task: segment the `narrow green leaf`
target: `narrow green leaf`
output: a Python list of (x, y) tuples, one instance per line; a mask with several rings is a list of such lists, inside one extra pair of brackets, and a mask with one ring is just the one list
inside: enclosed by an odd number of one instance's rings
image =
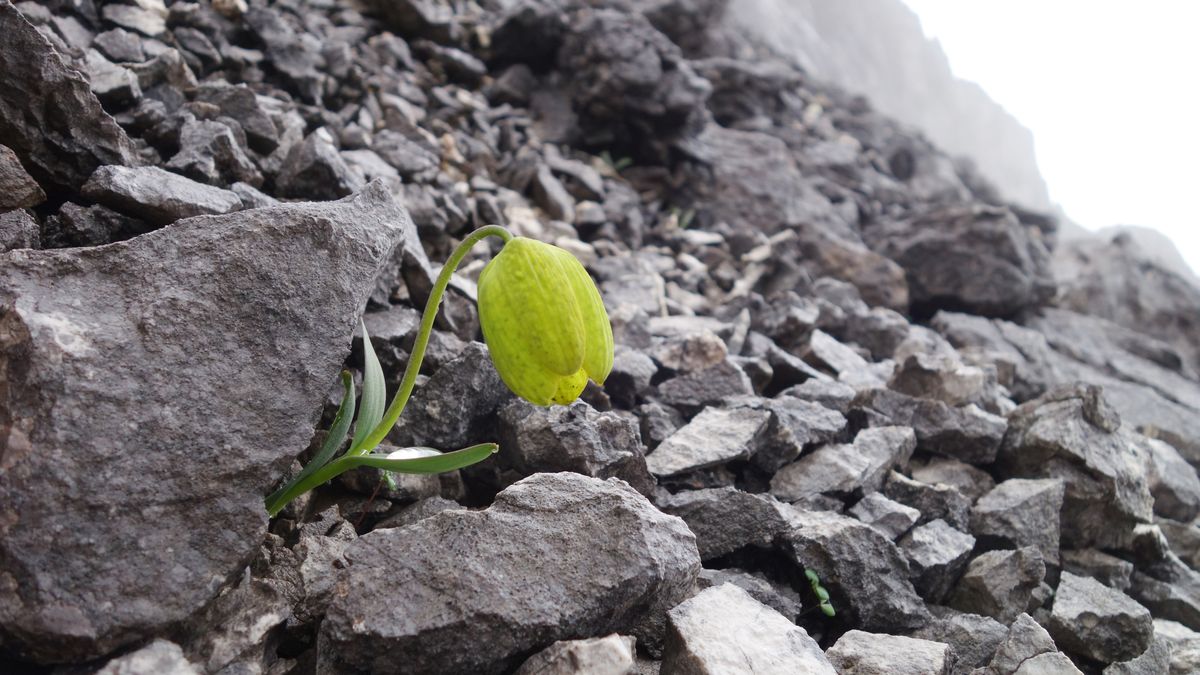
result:
[(362, 323), (363, 350), (364, 362), (362, 401), (353, 441), (349, 453), (353, 454), (365, 450), (362, 446), (363, 441), (382, 419), (386, 403), (386, 388), (382, 368), (375, 352), (364, 323)]
[(328, 463), (345, 440), (355, 413), (355, 392), (352, 374), (348, 371), (342, 371), (342, 379), (344, 390), (343, 397), (330, 429), (321, 447), (311, 460), (296, 477), (267, 497), (266, 502), (270, 504), (294, 485), (298, 483)]
[(353, 466), (368, 466), (398, 473), (421, 474), (434, 474), (456, 470), (474, 464), (487, 458), (498, 450), (498, 445), (494, 443), (485, 443), (452, 452), (430, 456), (401, 459), (390, 459), (385, 456), (373, 455), (346, 456), (342, 460)]

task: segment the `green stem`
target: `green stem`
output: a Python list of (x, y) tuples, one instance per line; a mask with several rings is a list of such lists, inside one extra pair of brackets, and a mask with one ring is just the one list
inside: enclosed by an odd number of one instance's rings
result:
[(398, 420), (412, 393), (425, 353), (441, 300), (455, 270), (473, 246), (488, 236), (497, 236), (507, 243), (513, 236), (501, 226), (489, 225), (480, 228), (468, 235), (450, 255), (440, 272), (427, 301), (415, 343), (410, 354), (399, 388), (380, 422), (357, 446), (350, 449), (346, 455), (360, 455), (370, 452), (380, 444)]

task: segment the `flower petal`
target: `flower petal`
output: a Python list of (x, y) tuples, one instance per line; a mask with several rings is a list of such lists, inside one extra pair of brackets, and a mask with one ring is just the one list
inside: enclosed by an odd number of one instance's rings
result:
[(578, 259), (566, 250), (554, 246), (558, 255), (571, 292), (575, 298), (582, 322), (585, 344), (583, 366), (589, 378), (602, 385), (613, 367), (614, 349), (614, 341), (610, 321), (597, 286)]

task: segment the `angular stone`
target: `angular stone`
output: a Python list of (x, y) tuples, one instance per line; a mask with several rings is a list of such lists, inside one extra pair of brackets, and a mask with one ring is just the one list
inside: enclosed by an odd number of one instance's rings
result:
[(1008, 634), (1007, 627), (991, 618), (969, 613), (963, 613), (946, 607), (930, 606), (934, 619), (924, 627), (912, 633), (912, 637), (949, 644), (954, 652), (954, 665), (951, 671), (952, 675), (964, 675), (976, 668), (986, 666)]
[(1125, 594), (1104, 585), (1093, 579), (1063, 572), (1057, 589), (1047, 628), (1059, 646), (1066, 650), (1103, 663), (1110, 663), (1129, 660), (1141, 654), (1148, 648), (1154, 631), (1150, 612)]
[(695, 411), (709, 405), (713, 405), (729, 397), (753, 394), (753, 387), (745, 372), (728, 358), (720, 364), (704, 370), (678, 376), (662, 382), (658, 387), (658, 397), (661, 402), (687, 411)]
[(9, 252), (0, 265), (6, 339), (0, 340), (0, 372), (8, 373), (3, 410), (21, 411), (7, 428), (7, 471), (0, 478), (0, 520), (9, 524), (0, 548), (10, 579), (0, 586), (0, 640), (8, 650), (43, 663), (92, 658), (166, 630), (203, 608), (259, 547), (267, 522), (262, 500), (293, 458), (308, 445), (316, 415), (342, 364), (356, 320), (380, 266), (412, 221), (378, 184), (354, 198), (327, 205), (297, 204), (189, 221), (104, 248)]
[(1156, 439), (1147, 438), (1142, 442), (1148, 452), (1149, 488), (1154, 499), (1153, 510), (1156, 515), (1180, 521), (1191, 521), (1200, 511), (1200, 480), (1195, 469), (1188, 463), (1172, 445)]
[(897, 545), (907, 558), (910, 570), (910, 577), (917, 592), (929, 602), (938, 603), (944, 599), (964, 570), (975, 543), (975, 538), (951, 527), (942, 520), (938, 519), (915, 528), (898, 541)]
[(529, 658), (513, 675), (633, 675), (635, 671), (635, 638), (613, 634), (600, 638), (558, 641)]
[(1106, 585), (1119, 591), (1125, 591), (1130, 588), (1132, 574), (1134, 570), (1133, 564), (1129, 562), (1095, 549), (1085, 549), (1081, 550), (1065, 550), (1061, 552), (1062, 569), (1078, 576), (1085, 576), (1094, 578)]
[(921, 513), (917, 510), (888, 498), (881, 493), (875, 492), (867, 495), (849, 509), (849, 513), (861, 521), (874, 527), (892, 540), (897, 539), (910, 529), (919, 520)]
[(1167, 638), (1159, 636), (1156, 631), (1150, 645), (1142, 654), (1127, 661), (1112, 664), (1105, 668), (1102, 675), (1157, 675), (1171, 672), (1172, 650), (1171, 643)]
[(768, 673), (816, 673), (832, 675), (836, 672), (817, 644), (803, 629), (733, 584), (726, 584), (707, 589), (670, 610), (661, 673), (666, 674), (722, 675)]
[(222, 116), (230, 118), (238, 122), (245, 134), (250, 148), (264, 154), (273, 152), (279, 146), (279, 134), (270, 117), (260, 104), (254, 92), (245, 85), (232, 86), (221, 83), (206, 83), (196, 89), (194, 100), (217, 106)]
[(906, 357), (888, 383), (889, 388), (913, 397), (938, 400), (952, 406), (959, 406), (979, 402), (987, 382), (986, 373), (979, 367), (966, 365), (956, 358), (926, 353), (917, 353)]
[(1144, 453), (1128, 432), (1119, 430), (1120, 420), (1106, 404), (1098, 387), (1081, 386), (1060, 389), (1022, 405), (1010, 415), (1010, 427), (999, 458), (999, 468), (1005, 475), (1027, 478), (1062, 478), (1066, 485), (1061, 515), (1062, 545), (1078, 549), (1090, 546), (1118, 547), (1128, 543), (1136, 524), (1152, 520), (1152, 498), (1147, 484)]
[(466, 508), (452, 500), (437, 496), (430, 496), (406, 507), (396, 514), (376, 524), (374, 529), (383, 529), (404, 527), (447, 510), (462, 510)]
[(1004, 623), (1010, 622), (1026, 610), (1033, 594), (1045, 576), (1045, 565), (1038, 550), (1031, 546), (1013, 551), (990, 551), (982, 554), (972, 560), (950, 596), (948, 605), (958, 610), (992, 617)]
[(40, 229), (37, 221), (25, 209), (18, 209), (0, 213), (0, 253), (23, 248), (41, 248)]
[(89, 86), (98, 99), (110, 109), (124, 109), (137, 102), (143, 95), (136, 75), (128, 69), (111, 62), (95, 49), (89, 49), (86, 54), (82, 69), (88, 74)]
[(203, 183), (220, 186), (240, 182), (256, 187), (262, 187), (263, 177), (247, 154), (244, 137), (240, 128), (217, 121), (188, 120), (182, 127), (179, 138), (180, 150), (167, 161), (166, 168), (183, 174)]
[(501, 410), (499, 420), (499, 435), (500, 451), (494, 459), (504, 475), (501, 485), (506, 485), (520, 478), (540, 472), (572, 471), (601, 479), (615, 477), (624, 480), (644, 495), (652, 494), (655, 482), (647, 470), (645, 454), (636, 421), (613, 412), (599, 412), (585, 403), (577, 402), (569, 406), (538, 407), (521, 400), (515, 400)]
[(1178, 623), (1162, 619), (1154, 619), (1155, 637), (1160, 637), (1169, 644), (1171, 649), (1170, 670), (1170, 675), (1189, 675), (1196, 672), (1200, 672), (1200, 634)]
[(1015, 673), (1026, 662), (1040, 655), (1057, 652), (1057, 648), (1049, 633), (1029, 615), (1022, 612), (1010, 623), (1007, 636), (999, 645), (989, 665), (990, 672), (998, 675), (1002, 673)]
[(917, 524), (923, 524), (936, 519), (943, 519), (951, 526), (964, 532), (968, 531), (970, 505), (970, 501), (956, 489), (944, 484), (931, 485), (911, 479), (893, 471), (884, 487), (884, 494), (891, 499), (915, 509), (921, 514)]
[(308, 135), (303, 141), (292, 148), (280, 169), (275, 181), (278, 196), (314, 200), (337, 199), (360, 189), (364, 181), (363, 177), (348, 166), (333, 144), (333, 138), (327, 129), (321, 128)]
[(746, 546), (769, 547), (775, 539), (787, 526), (787, 521), (781, 510), (782, 505), (768, 496), (747, 493), (732, 487), (689, 490), (657, 498), (657, 506), (666, 513), (682, 518), (695, 535), (702, 560), (706, 561), (726, 555)]
[(734, 460), (747, 459), (754, 445), (755, 440), (764, 429), (769, 416), (767, 412), (744, 409), (726, 409), (709, 407), (705, 409), (690, 422), (662, 442), (646, 459), (646, 464), (653, 475), (666, 477), (724, 464)]
[[(661, 513), (619, 479), (604, 481), (571, 473), (537, 474), (504, 490), (487, 510), (475, 512), (448, 511), (403, 528), (372, 532), (359, 539), (347, 552), (349, 566), (340, 579), (320, 633), (319, 650), (342, 668), (382, 673), (505, 672), (523, 655), (562, 639), (623, 631), (652, 614), (666, 611), (686, 596), (701, 566), (694, 538), (681, 520)], [(479, 638), (470, 650), (460, 648), (464, 629)]]
[(840, 435), (846, 425), (846, 419), (842, 414), (818, 404), (787, 396), (781, 395), (775, 398), (741, 397), (726, 400), (726, 404), (734, 408), (743, 407), (770, 412), (770, 419), (764, 433), (760, 435), (756, 448), (751, 457), (751, 462), (765, 472), (772, 473), (797, 458), (807, 446), (831, 441)]
[(32, 207), (42, 203), (47, 197), (42, 189), (25, 170), (15, 153), (5, 145), (0, 145), (0, 211)]
[(1013, 675), (1083, 675), (1070, 658), (1061, 652), (1050, 652), (1037, 655), (1021, 663)]
[(894, 467), (901, 467), (906, 464), (916, 446), (916, 438), (912, 430), (906, 427), (879, 427), (861, 430), (850, 445), (838, 444), (824, 446), (779, 470), (771, 480), (771, 493), (781, 500), (795, 502), (821, 493), (844, 494), (858, 494), (875, 492), (881, 488), (888, 473)]
[(164, 639), (159, 638), (142, 648), (112, 660), (96, 671), (96, 675), (200, 675), (203, 671), (185, 657), (179, 645)]
[(993, 415), (973, 405), (957, 408), (936, 400), (915, 398), (885, 389), (871, 389), (861, 392), (852, 406), (880, 415), (886, 424), (911, 426), (916, 433), (919, 446), (926, 450), (958, 459), (969, 464), (989, 464), (994, 461), (1007, 427), (1004, 418)]
[(1151, 611), (1157, 617), (1180, 622), (1195, 630), (1200, 630), (1200, 573), (1188, 567), (1172, 554), (1168, 553), (1165, 559), (1134, 571), (1128, 594)]
[(543, 165), (538, 168), (532, 183), (532, 194), (536, 204), (551, 218), (569, 223), (575, 223), (575, 201), (557, 178), (553, 174), (548, 166)]
[(0, 0), (0, 34), (6, 36), (0, 48), (0, 72), (4, 73), (5, 85), (0, 92), (0, 137), (21, 159), (26, 169), (46, 187), (53, 185), (72, 192), (78, 189), (99, 166), (107, 164), (134, 165), (138, 162), (129, 137), (102, 108), (85, 79), (8, 0)]
[(702, 569), (696, 581), (696, 589), (700, 591), (728, 583), (740, 588), (756, 600), (770, 607), (793, 622), (803, 609), (799, 594), (789, 587), (773, 583), (762, 577), (734, 568), (720, 570)]
[(166, 225), (180, 219), (194, 216), (227, 214), (242, 209), (241, 199), (233, 192), (201, 183), (156, 167), (139, 167), (103, 166), (98, 169), (83, 186), (82, 191), (85, 196), (113, 209), (138, 217), (158, 225)]
[(841, 675), (950, 675), (953, 660), (953, 654), (950, 646), (944, 643), (915, 638), (853, 630), (843, 634), (825, 654)]
[(1034, 546), (1040, 550), (1044, 561), (1048, 564), (1057, 566), (1059, 561), (1060, 511), (1062, 507), (1064, 484), (1061, 479), (1011, 479), (1001, 483), (977, 501), (971, 511), (970, 530), (984, 546), (995, 548), (1016, 548)]
[(929, 618), (927, 610), (908, 579), (908, 566), (903, 556), (891, 541), (874, 529), (854, 519), (829, 512), (805, 511), (793, 508), (786, 510), (789, 528), (779, 540), (788, 556), (800, 567), (813, 569), (830, 593), (832, 603), (840, 615), (846, 613), (851, 624), (874, 630), (909, 631), (923, 625)]
[(102, 15), (105, 20), (124, 28), (138, 32), (150, 37), (157, 37), (166, 31), (166, 14), (165, 7), (160, 2), (155, 9), (152, 3), (147, 3), (148, 6), (120, 5), (105, 5), (102, 11)]

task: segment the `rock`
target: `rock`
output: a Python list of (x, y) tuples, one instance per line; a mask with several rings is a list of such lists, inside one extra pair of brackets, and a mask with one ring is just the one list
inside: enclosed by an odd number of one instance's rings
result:
[(88, 49), (83, 65), (88, 77), (90, 88), (100, 101), (110, 109), (123, 109), (137, 102), (143, 94), (136, 76), (128, 69), (111, 62), (95, 49)]
[(124, 28), (137, 32), (150, 37), (156, 37), (163, 34), (166, 30), (166, 14), (165, 7), (159, 2), (156, 8), (152, 2), (142, 6), (126, 5), (105, 5), (102, 11), (102, 15), (105, 20)]
[(57, 248), (75, 246), (96, 246), (127, 239), (150, 230), (154, 227), (141, 220), (124, 215), (100, 205), (85, 207), (69, 202), (62, 205), (57, 213), (47, 218), (42, 228), (42, 248)]
[(325, 59), (319, 50), (321, 43), (310, 35), (298, 35), (285, 19), (279, 10), (273, 7), (252, 6), (243, 15), (239, 23), (260, 40), (264, 47), (265, 54), (274, 70), (307, 103), (319, 103), (322, 98), (322, 91), (327, 76), (317, 68), (325, 65)]
[(0, 639), (7, 650), (44, 664), (93, 658), (174, 627), (207, 604), (258, 548), (268, 520), (261, 500), (310, 438), (316, 414), (340, 368), (360, 311), (382, 263), (412, 221), (377, 184), (354, 198), (328, 205), (290, 205), (189, 221), (104, 248), (9, 252), (0, 265), (0, 295), (7, 339), (0, 341), (0, 371), (8, 372), (4, 409), (23, 411), (8, 433), (7, 471), (0, 479), (0, 519), (9, 524), (0, 548), (11, 582), (0, 589)]
[(780, 504), (768, 496), (748, 493), (731, 487), (689, 490), (657, 498), (657, 506), (666, 513), (682, 518), (695, 535), (701, 559), (706, 561), (726, 555), (746, 546), (767, 548), (788, 525)]
[(635, 675), (635, 638), (613, 634), (605, 637), (577, 640), (558, 641), (531, 657), (513, 675)]
[(786, 511), (789, 528), (781, 537), (779, 542), (798, 568), (811, 568), (818, 574), (840, 616), (846, 613), (850, 625), (858, 625), (871, 630), (910, 630), (920, 627), (930, 617), (908, 579), (908, 565), (900, 552), (884, 535), (857, 520), (829, 512), (805, 511), (793, 508)]
[(897, 545), (907, 558), (910, 570), (910, 577), (917, 592), (929, 602), (940, 603), (950, 591), (964, 570), (975, 543), (975, 538), (951, 527), (942, 520), (937, 519), (913, 529), (898, 541)]
[(624, 480), (644, 495), (652, 494), (655, 483), (648, 471), (640, 435), (635, 421), (613, 412), (598, 412), (586, 403), (578, 402), (569, 406), (538, 407), (521, 400), (515, 400), (501, 410), (499, 420), (499, 441), (501, 449), (494, 461), (512, 476), (506, 476), (501, 485), (507, 485), (519, 478), (540, 472), (571, 471), (603, 479), (614, 477)]
[(916, 436), (908, 427), (879, 427), (861, 430), (850, 445), (838, 444), (824, 446), (779, 470), (771, 480), (771, 493), (781, 500), (793, 502), (822, 493), (847, 494), (875, 492), (881, 488), (888, 473), (892, 468), (906, 464), (916, 446)]
[(998, 675), (1002, 673), (1016, 673), (1023, 664), (1040, 655), (1057, 653), (1057, 648), (1049, 633), (1028, 614), (1020, 613), (1010, 624), (1007, 636), (999, 645), (989, 665), (990, 672)]
[(967, 613), (962, 613), (945, 607), (931, 606), (934, 618), (931, 622), (911, 635), (916, 638), (949, 644), (952, 648), (954, 655), (954, 666), (950, 672), (955, 675), (964, 675), (976, 668), (986, 666), (1008, 634), (1008, 628), (991, 618)]
[(404, 527), (447, 510), (462, 510), (466, 508), (452, 500), (437, 496), (430, 496), (404, 508), (398, 513), (376, 524), (375, 529), (383, 529)]
[(825, 673), (832, 675), (836, 672), (817, 644), (803, 629), (730, 583), (707, 589), (670, 610), (661, 674), (699, 675), (777, 673)]
[(838, 641), (825, 653), (840, 675), (950, 675), (953, 659), (951, 647), (944, 643), (914, 638), (852, 630), (842, 635)]
[(891, 499), (915, 509), (921, 514), (917, 524), (923, 524), (936, 519), (943, 519), (951, 526), (964, 532), (968, 531), (970, 501), (956, 489), (944, 484), (931, 485), (910, 479), (893, 471), (884, 487), (884, 494)]
[(96, 671), (96, 675), (200, 675), (203, 671), (185, 657), (179, 645), (160, 638), (137, 650), (112, 660)]
[[(187, 656), (203, 667), (205, 672), (221, 672), (225, 669), (235, 670), (240, 666), (259, 667), (270, 653), (271, 657), (279, 638), (279, 629), (292, 615), (291, 603), (277, 588), (268, 582), (253, 578), (247, 573), (239, 586), (228, 589), (214, 600), (199, 617), (190, 622), (188, 632), (192, 637), (184, 646)], [(306, 583), (306, 590), (316, 595), (316, 584)]]
[(617, 406), (628, 409), (635, 407), (638, 399), (650, 389), (652, 378), (658, 373), (658, 368), (651, 358), (640, 351), (618, 344), (615, 349), (613, 368), (604, 384), (605, 391)]
[(5, 145), (0, 145), (0, 211), (33, 207), (43, 202), (46, 196), (42, 189), (25, 170), (15, 153)]
[(1191, 521), (1200, 511), (1200, 480), (1195, 469), (1187, 463), (1177, 450), (1169, 444), (1153, 438), (1146, 438), (1143, 443), (1148, 455), (1149, 488), (1154, 500), (1153, 507), (1154, 513), (1163, 517), (1181, 521)]
[(351, 170), (339, 153), (328, 130), (321, 128), (308, 135), (302, 142), (291, 149), (276, 178), (276, 190), (279, 196), (306, 199), (336, 199), (359, 190), (364, 182), (362, 176)]
[(999, 383), (1010, 390), (1017, 401), (1025, 401), (1040, 395), (1049, 387), (1062, 381), (1066, 378), (1057, 365), (1058, 360), (1043, 334), (1035, 330), (1006, 321), (952, 312), (940, 311), (933, 318), (930, 324), (959, 350), (980, 362), (989, 364), (997, 369)]
[(1045, 565), (1038, 550), (1032, 546), (1011, 551), (990, 551), (982, 554), (973, 559), (951, 594), (947, 605), (961, 611), (992, 617), (1003, 623), (1008, 623), (1026, 610), (1034, 593), (1045, 576)]
[(787, 396), (781, 395), (775, 398), (742, 397), (726, 400), (726, 404), (736, 408), (748, 408), (766, 411), (771, 414), (765, 431), (759, 436), (757, 446), (751, 457), (752, 464), (768, 473), (773, 473), (798, 457), (806, 447), (831, 441), (840, 436), (846, 425), (846, 419), (842, 414), (818, 404)]
[(274, 151), (280, 144), (279, 132), (270, 117), (260, 104), (257, 97), (251, 89), (245, 85), (230, 85), (206, 82), (196, 89), (194, 100), (217, 106), (221, 116), (235, 120), (244, 132), (249, 147), (257, 152), (266, 154)]
[(753, 394), (753, 388), (745, 372), (729, 359), (715, 366), (701, 371), (681, 375), (667, 380), (658, 385), (658, 399), (663, 403), (686, 411), (699, 410), (704, 407), (716, 404), (726, 398)]
[(1155, 619), (1153, 623), (1156, 638), (1161, 638), (1171, 646), (1170, 675), (1185, 675), (1196, 672), (1200, 667), (1200, 633), (1197, 633), (1178, 623), (1162, 619)]
[(769, 417), (767, 412), (744, 409), (726, 409), (710, 407), (705, 409), (690, 422), (662, 442), (646, 459), (646, 464), (652, 474), (663, 477), (672, 476), (748, 458), (757, 438), (762, 432)]
[[(262, 187), (263, 177), (246, 153), (244, 136), (240, 137), (231, 126), (219, 121), (204, 121), (190, 120), (185, 122), (180, 133), (180, 149), (165, 165), (168, 169), (181, 173), (206, 184), (221, 186), (241, 181), (254, 187)], [(237, 132), (241, 132), (240, 126), (235, 128)]]
[(113, 209), (138, 217), (155, 224), (162, 225), (193, 216), (226, 214), (242, 209), (241, 199), (232, 192), (200, 183), (156, 167), (137, 167), (106, 166), (98, 168), (81, 190), (85, 196)]
[(907, 356), (893, 375), (888, 384), (889, 388), (913, 397), (939, 400), (951, 406), (960, 406), (979, 401), (987, 382), (987, 376), (984, 370), (978, 367), (965, 365), (958, 360), (939, 355), (919, 353)]
[(1058, 645), (1069, 651), (1103, 663), (1126, 661), (1140, 655), (1149, 647), (1153, 634), (1153, 624), (1149, 611), (1124, 594), (1087, 577), (1079, 577), (1065, 571), (1061, 577), (1055, 596), (1047, 628)]
[(770, 607), (790, 621), (794, 621), (803, 609), (799, 594), (789, 587), (775, 584), (763, 578), (735, 568), (718, 570), (702, 569), (696, 581), (696, 589), (700, 591), (728, 583), (739, 587), (757, 601)]
[(5, 73), (5, 85), (0, 93), (0, 138), (20, 157), (25, 168), (45, 187), (55, 186), (71, 192), (78, 189), (100, 165), (138, 165), (132, 145), (125, 133), (103, 109), (84, 78), (21, 14), (8, 0), (0, 0), (0, 33), (6, 37), (0, 50), (0, 72)]
[(918, 510), (892, 500), (880, 493), (875, 492), (867, 495), (849, 509), (849, 513), (861, 521), (874, 527), (890, 539), (895, 540), (909, 530), (919, 519), (921, 514)]
[(1010, 415), (1009, 430), (999, 457), (1000, 470), (1006, 475), (1028, 478), (1061, 478), (1066, 485), (1061, 515), (1062, 545), (1078, 549), (1090, 546), (1118, 547), (1129, 541), (1136, 523), (1150, 521), (1152, 500), (1145, 475), (1145, 458), (1136, 442), (1119, 430), (1120, 420), (1104, 401), (1099, 389), (1090, 385), (1056, 390), (1021, 406)]
[(884, 226), (872, 232), (871, 243), (873, 249), (898, 263), (906, 271), (912, 307), (919, 313), (937, 309), (964, 310), (984, 316), (1003, 317), (1043, 304), (1053, 296), (1055, 288), (1047, 245), (1033, 228), (1027, 228), (1007, 209), (972, 204), (938, 207), (911, 220)]
[(915, 398), (885, 389), (870, 389), (860, 392), (852, 407), (882, 416), (887, 424), (913, 427), (920, 447), (926, 450), (951, 457), (972, 464), (989, 464), (994, 461), (1006, 431), (1006, 424), (1004, 418), (993, 415), (973, 405), (957, 408), (936, 400)]
[(1103, 671), (1103, 675), (1153, 675), (1169, 673), (1171, 669), (1172, 653), (1171, 643), (1168, 639), (1155, 634), (1150, 645), (1142, 654), (1127, 661), (1111, 664)]
[(992, 548), (1017, 548), (1032, 546), (1038, 548), (1046, 564), (1059, 565), (1059, 516), (1063, 500), (1064, 484), (1061, 479), (1030, 480), (1026, 479), (1011, 479), (1001, 483), (977, 501), (971, 510), (970, 532), (979, 538), (982, 545)]
[(1132, 563), (1094, 549), (1084, 549), (1082, 550), (1065, 550), (1061, 552), (1063, 570), (1079, 576), (1091, 577), (1110, 587), (1120, 591), (1125, 591), (1129, 589), (1134, 568)]
[(693, 71), (676, 46), (639, 16), (603, 9), (577, 14), (558, 52), (557, 69), (570, 74), (569, 92), (573, 109), (579, 117), (579, 125), (586, 145), (598, 144), (645, 153), (647, 148), (687, 133), (689, 129), (702, 122), (705, 101), (710, 92), (709, 84)]
[(38, 222), (25, 209), (18, 209), (0, 213), (0, 253), (22, 248), (40, 248), (41, 246)]
[(532, 182), (532, 193), (536, 204), (551, 218), (569, 223), (575, 223), (575, 201), (557, 178), (553, 174), (548, 166), (542, 165), (538, 169)]
[(1059, 652), (1050, 652), (1037, 655), (1021, 663), (1013, 675), (1083, 675), (1070, 658)]
[(1157, 617), (1180, 622), (1193, 629), (1200, 630), (1200, 573), (1188, 567), (1176, 557), (1168, 552), (1164, 560), (1146, 566), (1133, 572), (1129, 593), (1136, 601), (1150, 610)]
[(920, 461), (914, 461), (910, 467), (912, 478), (919, 481), (930, 484), (943, 483), (956, 489), (973, 503), (996, 486), (995, 480), (986, 472), (966, 463), (950, 458), (933, 457)]
[[(693, 537), (681, 520), (662, 514), (619, 479), (604, 481), (571, 473), (539, 474), (519, 482), (499, 494), (490, 508), (479, 512), (447, 511), (404, 528), (371, 532), (347, 549), (348, 568), (341, 577), (320, 632), (319, 649), (343, 667), (382, 673), (505, 672), (522, 655), (562, 639), (622, 631), (646, 617), (675, 605), (686, 594), (701, 566)], [(461, 633), (468, 628), (479, 639), (469, 651), (461, 649)]]
[(135, 34), (120, 28), (115, 28), (96, 35), (92, 45), (112, 62), (143, 62), (146, 58), (142, 38)]

